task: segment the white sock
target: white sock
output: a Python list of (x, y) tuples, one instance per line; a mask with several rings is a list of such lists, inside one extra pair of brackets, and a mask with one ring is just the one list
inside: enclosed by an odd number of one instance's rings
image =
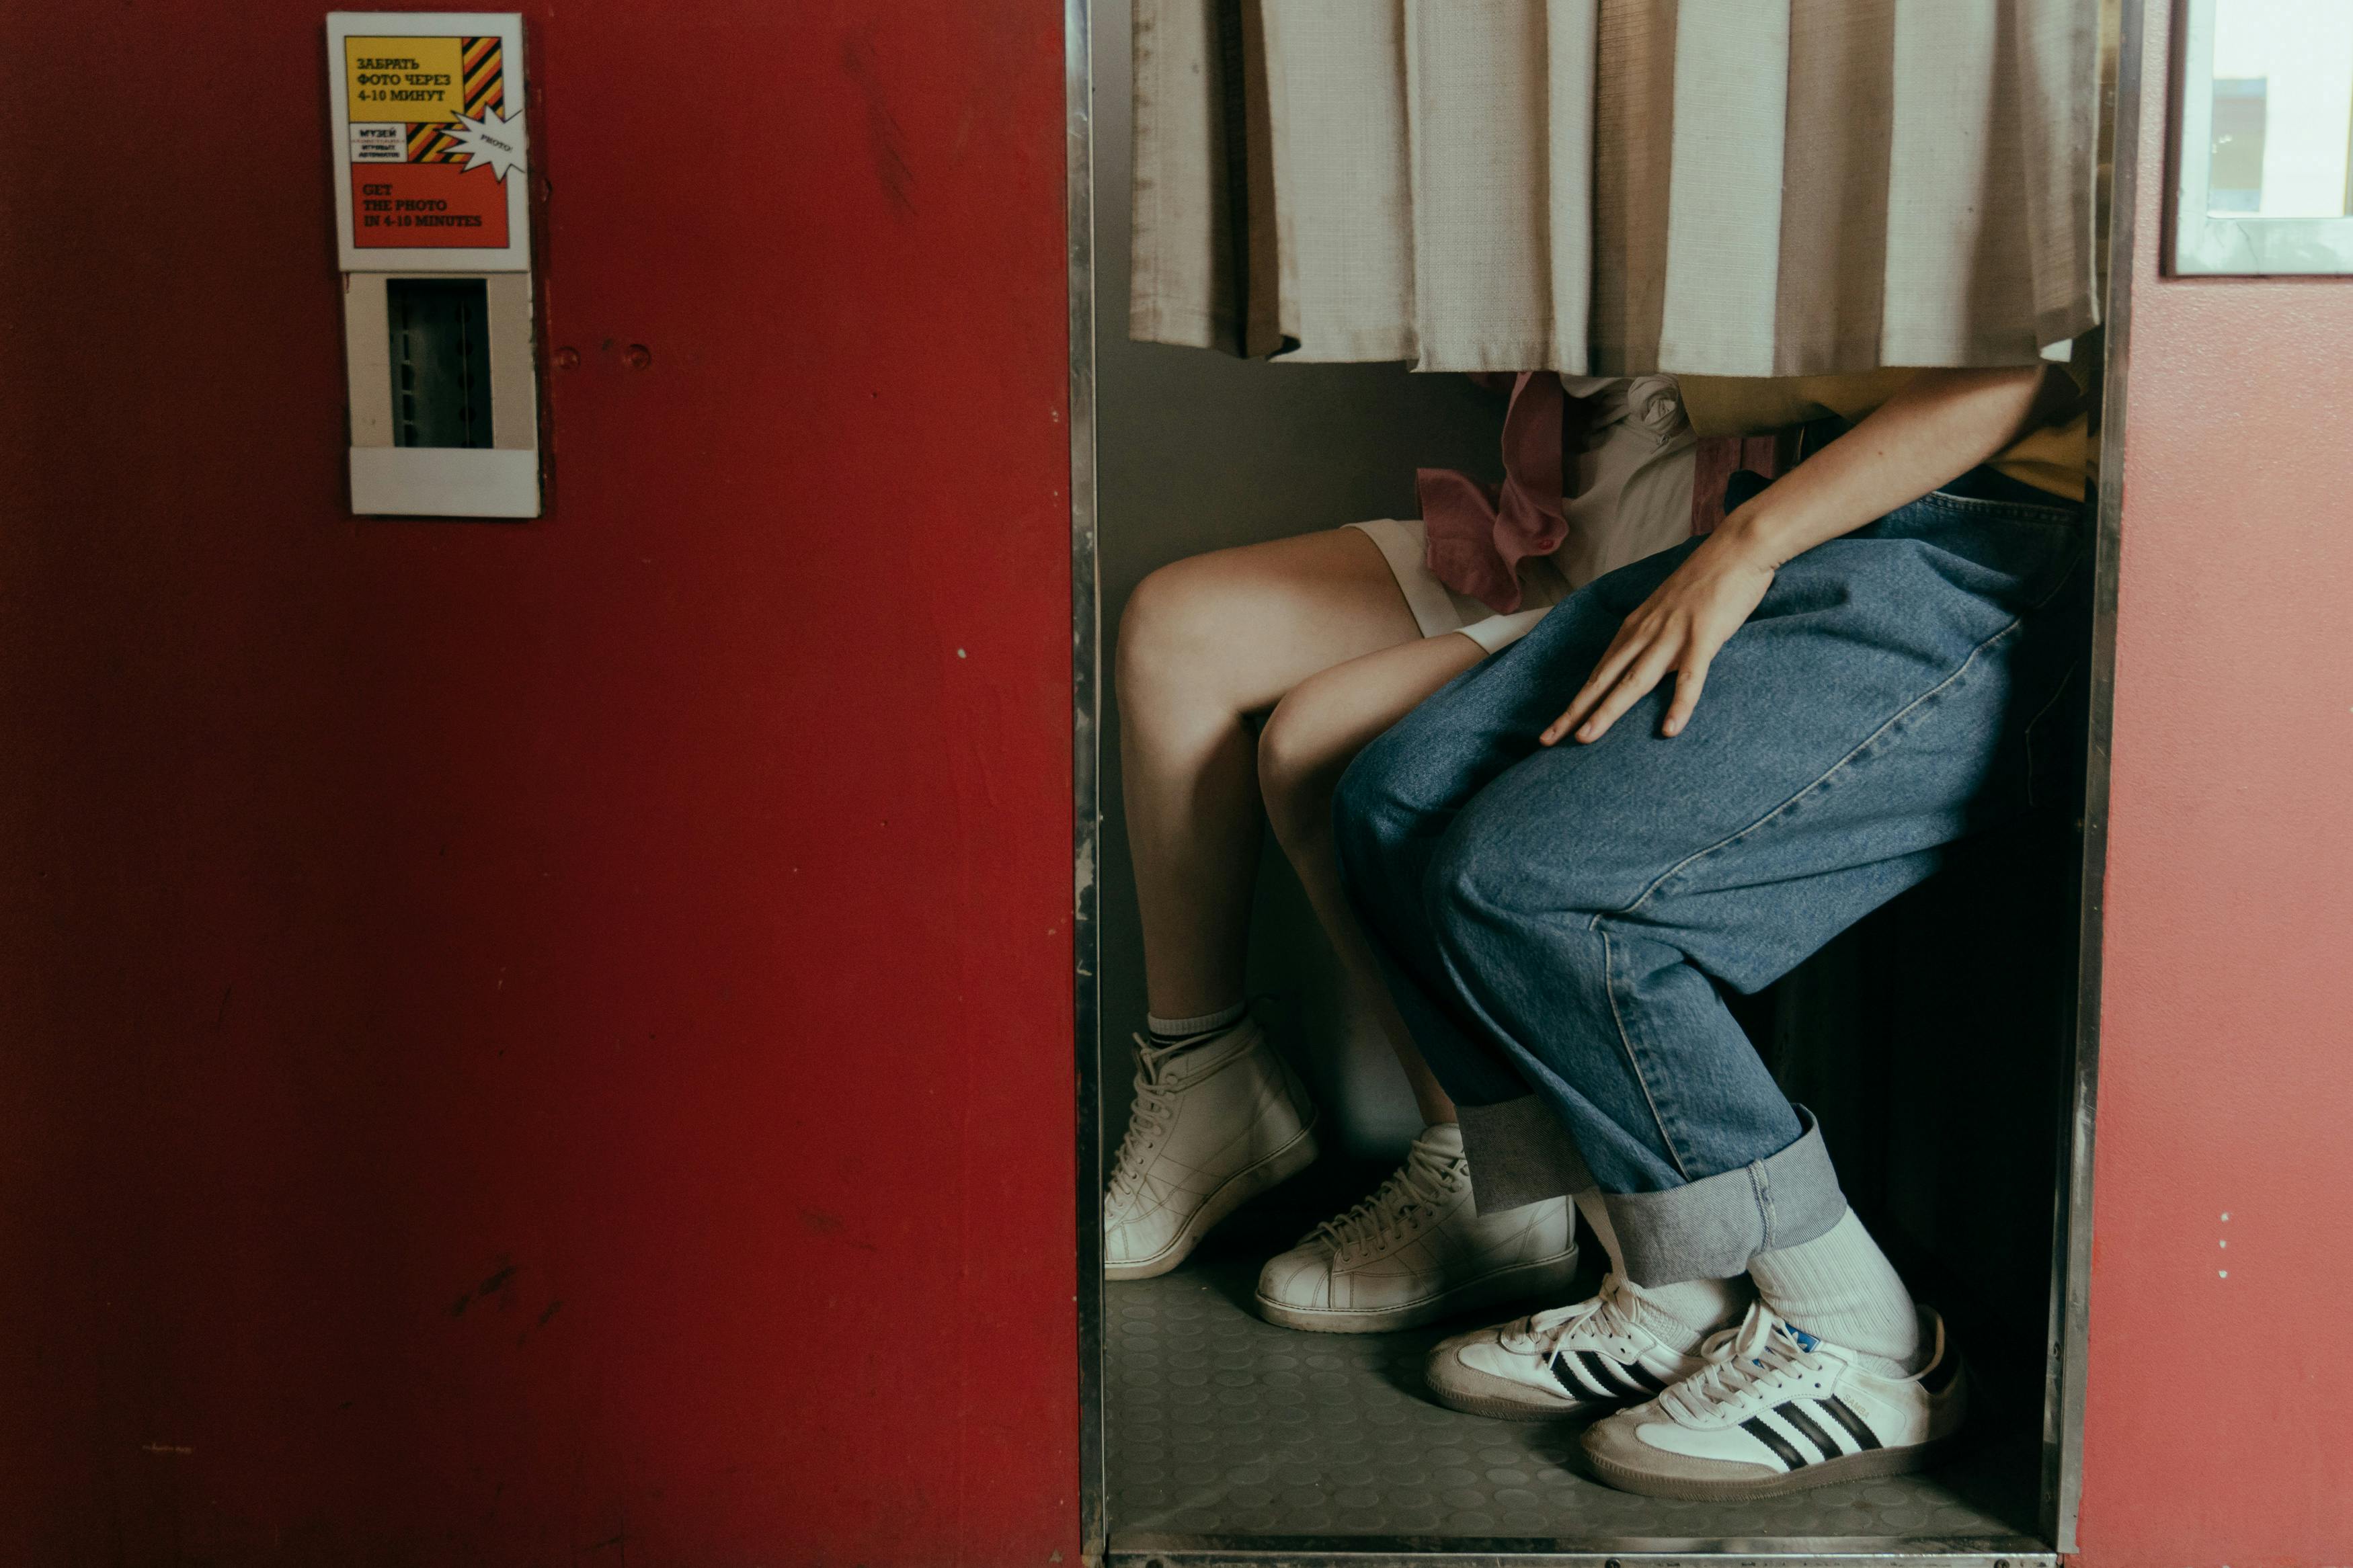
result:
[[(1640, 1324), (1681, 1353), (1689, 1353), (1710, 1333), (1739, 1322), (1756, 1296), (1745, 1276), (1729, 1279), (1694, 1279), (1661, 1287), (1636, 1287), (1634, 1298)], [(1599, 1188), (1573, 1194), (1573, 1201), (1609, 1256), (1612, 1276), (1624, 1279), (1622, 1253)]]
[(1164, 1046), (1203, 1039), (1224, 1031), (1240, 1020), (1247, 1009), (1247, 1001), (1239, 1001), (1230, 1006), (1194, 1016), (1173, 1019), (1146, 1015), (1147, 1029), (1155, 1045)]
[(1852, 1208), (1827, 1234), (1803, 1244), (1757, 1254), (1751, 1261), (1750, 1274), (1767, 1304), (1786, 1321), (1856, 1353), (1865, 1369), (1887, 1377), (1907, 1377), (1917, 1370), (1921, 1348), (1916, 1309), (1909, 1291)]

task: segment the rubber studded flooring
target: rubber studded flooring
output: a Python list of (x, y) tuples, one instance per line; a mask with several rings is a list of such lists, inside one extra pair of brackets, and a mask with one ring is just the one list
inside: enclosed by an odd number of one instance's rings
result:
[[(1249, 1309), (1259, 1264), (1305, 1228), (1275, 1216), (1241, 1215), (1168, 1277), (1107, 1285), (1107, 1496), (1115, 1551), (1130, 1536), (1388, 1536), (1546, 1539), (1560, 1542), (1739, 1539), (1753, 1551), (1769, 1538), (1839, 1538), (1920, 1550), (2032, 1535), (2036, 1527), (2037, 1454), (2031, 1427), (2013, 1418), (1934, 1475), (1849, 1482), (1781, 1499), (1737, 1504), (1661, 1500), (1621, 1494), (1588, 1479), (1571, 1424), (1501, 1422), (1447, 1410), (1426, 1396), (1419, 1372), (1427, 1349), (1443, 1335), (1513, 1314), (1508, 1310), (1406, 1332), (1374, 1335), (1311, 1335), (1268, 1325)], [(1590, 1258), (1581, 1292), (1595, 1284)]]

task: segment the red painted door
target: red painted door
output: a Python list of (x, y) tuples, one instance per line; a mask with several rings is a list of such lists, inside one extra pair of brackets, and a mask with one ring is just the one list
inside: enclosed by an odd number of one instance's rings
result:
[(2080, 1546), (2094, 1568), (2340, 1564), (2353, 1559), (2353, 1377), (2338, 1326), (2352, 1290), (2353, 1020), (2344, 977), (2353, 963), (2353, 532), (2345, 525), (2353, 428), (2353, 279), (2173, 279), (2159, 275), (2170, 6), (2147, 0), (2125, 449), (2089, 1361)]
[(1058, 4), (592, 0), (528, 5), (534, 156), (546, 178), (542, 359), (552, 416), (551, 508), (529, 525), (352, 521), (343, 506), (343, 381), (318, 5), (18, 1), (0, 24), (0, 1563), (1044, 1563), (1078, 1551), (1071, 1018), (1070, 618), (1062, 44)]

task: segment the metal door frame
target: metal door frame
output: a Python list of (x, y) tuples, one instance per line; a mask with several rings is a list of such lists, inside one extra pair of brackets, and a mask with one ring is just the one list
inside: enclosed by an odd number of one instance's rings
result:
[(1098, 890), (1102, 813), (1099, 767), (1102, 664), (1097, 541), (1092, 30), (1090, 0), (1062, 0), (1066, 104), (1066, 198), (1070, 378), (1069, 392), (1072, 686), (1073, 1006), (1076, 1090), (1080, 1516), (1082, 1558), (1090, 1568), (1103, 1562), (1108, 1549), (1103, 1350), (1106, 1309), (1102, 1255), (1102, 1125)]
[(2124, 442), (2141, 142), (2146, 0), (2122, 0), (2115, 131), (2102, 445), (2106, 481), (2098, 497), (2086, 795), (2082, 833), (2079, 976), (2057, 1184), (2043, 1426), (2042, 1536), (1925, 1540), (1894, 1552), (1879, 1538), (1511, 1540), (1375, 1537), (1222, 1537), (1142, 1534), (1113, 1545), (1106, 1494), (1104, 1372), (1106, 1303), (1102, 1276), (1100, 1165), (1102, 1144), (1098, 889), (1102, 820), (1099, 759), (1103, 655), (1097, 572), (1092, 0), (1063, 0), (1066, 107), (1073, 689), (1073, 994), (1077, 1150), (1080, 1517), (1085, 1562), (1177, 1568), (1247, 1563), (1294, 1568), (1425, 1568), (1439, 1563), (1493, 1568), (1662, 1568), (1686, 1563), (1800, 1565), (1903, 1564), (1912, 1568), (2057, 1568), (2057, 1555), (2076, 1551), (2088, 1340), (2094, 1155)]

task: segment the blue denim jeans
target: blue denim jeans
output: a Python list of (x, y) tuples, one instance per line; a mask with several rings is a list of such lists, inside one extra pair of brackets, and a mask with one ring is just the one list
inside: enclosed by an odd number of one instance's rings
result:
[(2067, 765), (2072, 737), (2042, 732), (2084, 648), (2089, 570), (2085, 510), (1983, 470), (1786, 563), (1749, 620), (1723, 647), (1683, 734), (1659, 738), (1669, 685), (1639, 702), (1597, 743), (1535, 743), (1597, 663), (1624, 617), (1692, 551), (1694, 541), (1602, 577), (1564, 601), (1524, 640), (1452, 681), (1360, 755), (1339, 784), (1335, 822), (1343, 877), (1408, 1021), (1461, 1115), (1480, 1207), (1491, 1211), (1598, 1184), (1638, 1284), (1738, 1274), (1757, 1252), (1811, 1240), (1838, 1221), (1845, 1204), (1811, 1120), (1781, 1093), (1721, 999), (1718, 985), (1753, 992), (1782, 974), (1867, 912), (1932, 873), (1946, 845), (2020, 809)]

